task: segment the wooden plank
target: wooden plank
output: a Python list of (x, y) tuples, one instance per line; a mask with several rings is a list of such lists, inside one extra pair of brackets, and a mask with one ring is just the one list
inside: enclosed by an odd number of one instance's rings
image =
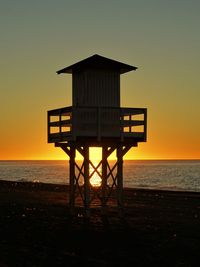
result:
[(136, 126), (141, 126), (145, 124), (145, 121), (143, 120), (124, 120), (123, 119), (122, 124), (123, 127)]
[(68, 120), (63, 120), (59, 121), (49, 122), (49, 126), (52, 127), (67, 126), (71, 127), (72, 125), (72, 120), (70, 119)]
[(68, 106), (70, 107), (66, 107), (52, 110), (48, 111), (48, 112), (50, 116), (59, 116), (61, 114), (64, 116), (66, 116), (70, 115), (72, 110), (72, 106)]
[(124, 132), (124, 136), (125, 138), (127, 137), (138, 138), (136, 137), (145, 138), (145, 136), (144, 132)]
[(48, 142), (51, 143), (61, 142), (71, 140), (72, 138), (72, 136), (70, 132), (66, 132), (68, 133), (61, 133), (63, 134), (57, 133), (49, 134), (48, 138)]

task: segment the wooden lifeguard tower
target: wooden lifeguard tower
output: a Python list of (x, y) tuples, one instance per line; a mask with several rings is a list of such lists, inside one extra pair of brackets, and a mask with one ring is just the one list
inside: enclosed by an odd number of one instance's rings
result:
[[(96, 54), (92, 56), (58, 71), (57, 74), (65, 73), (72, 74), (72, 106), (52, 110), (48, 111), (48, 142), (52, 143), (64, 150), (69, 157), (70, 183), (69, 205), (72, 212), (76, 206), (81, 205), (84, 209), (86, 215), (89, 215), (90, 209), (93, 205), (102, 207), (103, 212), (109, 204), (109, 198), (114, 199), (117, 207), (121, 210), (123, 207), (123, 158), (130, 148), (138, 145), (138, 142), (145, 142), (147, 129), (147, 108), (127, 108), (120, 107), (120, 75), (138, 68)], [(96, 167), (89, 156), (89, 147), (100, 147), (102, 150), (102, 157)], [(92, 185), (91, 180), (95, 174), (101, 179), (99, 185)], [(111, 164), (108, 158), (114, 152), (116, 152), (116, 159), (115, 163)], [(81, 154), (83, 159), (81, 163), (76, 160), (76, 154), (77, 150)]]

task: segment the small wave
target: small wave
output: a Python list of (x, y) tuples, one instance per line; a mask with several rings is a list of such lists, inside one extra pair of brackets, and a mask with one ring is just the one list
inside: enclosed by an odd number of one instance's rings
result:
[(33, 183), (39, 183), (41, 182), (37, 179), (35, 179), (34, 178)]

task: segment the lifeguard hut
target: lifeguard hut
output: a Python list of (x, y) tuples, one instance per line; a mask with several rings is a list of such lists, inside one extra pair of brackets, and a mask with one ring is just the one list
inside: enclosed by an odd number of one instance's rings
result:
[[(99, 206), (104, 210), (108, 207), (111, 197), (121, 211), (123, 207), (123, 157), (129, 151), (131, 147), (136, 147), (138, 143), (146, 141), (147, 123), (147, 108), (136, 108), (120, 107), (120, 75), (137, 69), (137, 67), (126, 64), (96, 54), (81, 61), (57, 71), (57, 74), (72, 74), (72, 106), (65, 107), (48, 111), (48, 143), (55, 143), (55, 147), (60, 147), (69, 157), (69, 186), (70, 190), (69, 199), (69, 205), (72, 212), (78, 206), (83, 206), (86, 215), (89, 215), (92, 205)], [(100, 147), (102, 150), (102, 157), (96, 165), (92, 162), (89, 151), (90, 147)], [(98, 176), (100, 181), (98, 185), (91, 184), (91, 180), (94, 175)], [(117, 154), (115, 163), (111, 163), (108, 159), (113, 152)], [(82, 155), (82, 159), (81, 164), (76, 158), (77, 151)]]

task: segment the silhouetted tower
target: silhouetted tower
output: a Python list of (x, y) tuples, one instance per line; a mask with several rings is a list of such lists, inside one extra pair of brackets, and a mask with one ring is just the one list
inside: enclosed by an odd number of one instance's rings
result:
[[(57, 74), (65, 73), (72, 74), (72, 106), (62, 108), (54, 110), (48, 111), (48, 143), (55, 143), (55, 146), (63, 149), (69, 157), (70, 173), (70, 185), (69, 204), (72, 212), (76, 206), (83, 205), (86, 215), (89, 215), (91, 205), (101, 206), (103, 211), (114, 199), (120, 210), (123, 206), (123, 157), (128, 152), (131, 147), (137, 146), (138, 142), (146, 142), (147, 108), (126, 108), (120, 107), (120, 75), (138, 68), (98, 55), (94, 55), (79, 62), (58, 71)], [(96, 166), (89, 156), (89, 147), (102, 147), (102, 158)], [(100, 182), (96, 185), (91, 183), (91, 179), (95, 174), (99, 177)], [(116, 150), (116, 161), (111, 163), (107, 158)], [(80, 153), (83, 159), (80, 164), (76, 159), (76, 150)]]

